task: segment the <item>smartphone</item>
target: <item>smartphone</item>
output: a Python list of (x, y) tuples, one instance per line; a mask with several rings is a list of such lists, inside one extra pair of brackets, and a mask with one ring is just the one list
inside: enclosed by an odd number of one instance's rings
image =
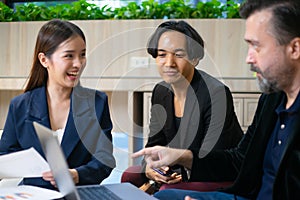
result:
[(170, 169), (167, 171), (166, 172), (158, 168), (152, 168), (153, 170), (160, 174), (164, 176), (170, 176), (174, 173), (177, 173), (171, 169)]

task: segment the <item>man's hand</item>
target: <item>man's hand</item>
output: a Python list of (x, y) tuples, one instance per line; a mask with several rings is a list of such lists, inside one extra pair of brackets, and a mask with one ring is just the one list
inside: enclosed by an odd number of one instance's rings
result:
[(158, 168), (166, 166), (172, 166), (176, 164), (182, 165), (188, 169), (191, 169), (193, 159), (193, 155), (191, 151), (190, 150), (180, 149), (171, 148), (160, 146), (153, 146), (155, 147), (151, 147), (145, 148), (133, 154), (132, 157), (135, 158), (140, 156), (144, 156), (147, 163), (150, 168)]
[[(146, 175), (149, 179), (153, 180), (158, 183), (161, 184), (163, 183), (168, 184), (172, 184), (177, 183), (182, 181), (182, 176), (178, 174), (175, 172), (172, 174), (168, 176), (167, 175), (165, 176), (160, 174), (151, 168), (147, 165), (146, 168), (146, 172), (145, 170)], [(160, 168), (162, 172), (163, 171), (168, 171), (169, 169), (169, 167), (163, 167), (165, 168)]]

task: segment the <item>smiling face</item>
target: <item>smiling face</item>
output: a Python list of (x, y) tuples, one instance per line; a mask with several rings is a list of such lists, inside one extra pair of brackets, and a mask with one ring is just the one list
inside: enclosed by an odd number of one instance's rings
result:
[(260, 11), (253, 14), (246, 20), (246, 25), (245, 40), (248, 44), (248, 52), (246, 62), (251, 65), (251, 70), (257, 73), (257, 77), (259, 84), (260, 89), (264, 92), (268, 93), (286, 89), (291, 83), (293, 79), (294, 69), (292, 64), (288, 57), (288, 45), (280, 45), (272, 33), (274, 31), (271, 26), (272, 22), (270, 21), (272, 17), (272, 12), (265, 10), (264, 11)]
[(184, 34), (174, 31), (167, 31), (162, 34), (158, 42), (157, 51), (156, 63), (158, 68), (159, 73), (164, 81), (173, 85), (179, 84), (187, 81), (191, 82), (193, 76), (194, 70), (194, 66), (188, 58), (186, 44), (186, 37)]
[(42, 53), (39, 54), (39, 59), (43, 66), (47, 68), (48, 72), (48, 79), (47, 86), (50, 87), (54, 86), (55, 87), (68, 88), (70, 89), (78, 84), (80, 76), (86, 65), (86, 45), (83, 39), (76, 35), (61, 43), (55, 51), (49, 58)]

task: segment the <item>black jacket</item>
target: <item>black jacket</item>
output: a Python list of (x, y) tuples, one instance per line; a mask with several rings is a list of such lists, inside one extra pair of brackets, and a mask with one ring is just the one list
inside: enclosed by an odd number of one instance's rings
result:
[[(202, 179), (207, 177), (213, 175), (219, 180), (227, 179), (239, 172), (238, 176), (234, 183), (231, 187), (225, 189), (224, 191), (253, 199), (255, 199), (260, 189), (263, 172), (263, 163), (265, 151), (270, 137), (276, 124), (277, 116), (275, 110), (280, 103), (284, 94), (282, 91), (278, 93), (270, 94), (269, 95), (263, 94), (260, 98), (256, 112), (252, 123), (249, 127), (245, 135), (237, 147), (233, 149), (225, 151), (213, 151), (204, 158), (200, 159), (196, 154), (194, 157), (192, 171), (193, 176), (198, 179)], [(284, 151), (276, 177), (273, 189), (273, 199), (283, 200), (298, 199), (300, 198), (300, 115), (298, 111), (297, 118), (299, 123), (294, 124), (293, 132), (290, 134), (287, 145)]]
[[(174, 95), (171, 86), (164, 81), (156, 85), (152, 94), (152, 103), (150, 125), (150, 131), (148, 140), (146, 147), (158, 145), (191, 150), (197, 155), (200, 151), (202, 155), (206, 155), (211, 149), (225, 149), (235, 147), (240, 140), (243, 134), (234, 111), (232, 96), (229, 89), (221, 82), (204, 72), (196, 69), (187, 94), (184, 112), (178, 132), (176, 130), (174, 108)], [(236, 178), (236, 174), (227, 179), (231, 181)], [(211, 176), (204, 180), (211, 181)], [(192, 174), (190, 181), (195, 180)]]

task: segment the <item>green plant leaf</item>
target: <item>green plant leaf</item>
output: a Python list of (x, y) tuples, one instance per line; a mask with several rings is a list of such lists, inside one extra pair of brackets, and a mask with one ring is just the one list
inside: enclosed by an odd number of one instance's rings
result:
[(0, 2), (0, 22), (8, 22), (13, 21), (13, 16), (14, 12), (13, 9), (10, 8), (2, 2)]
[(16, 6), (15, 11), (4, 4), (5, 3), (0, 2), (0, 21), (26, 21), (49, 20), (55, 18), (68, 20), (113, 19), (176, 19), (199, 18), (240, 18), (239, 11), (240, 4), (235, 0), (228, 1), (227, 4), (222, 4), (217, 0), (213, 0), (205, 2), (198, 2), (196, 6), (192, 5), (189, 0), (173, 0), (160, 4), (154, 0), (142, 1), (139, 5), (135, 2), (131, 2), (124, 6), (113, 9), (106, 5), (102, 7), (89, 3), (84, 0), (80, 0), (67, 4), (58, 3), (53, 6), (37, 5), (33, 3), (24, 3), (26, 4)]

